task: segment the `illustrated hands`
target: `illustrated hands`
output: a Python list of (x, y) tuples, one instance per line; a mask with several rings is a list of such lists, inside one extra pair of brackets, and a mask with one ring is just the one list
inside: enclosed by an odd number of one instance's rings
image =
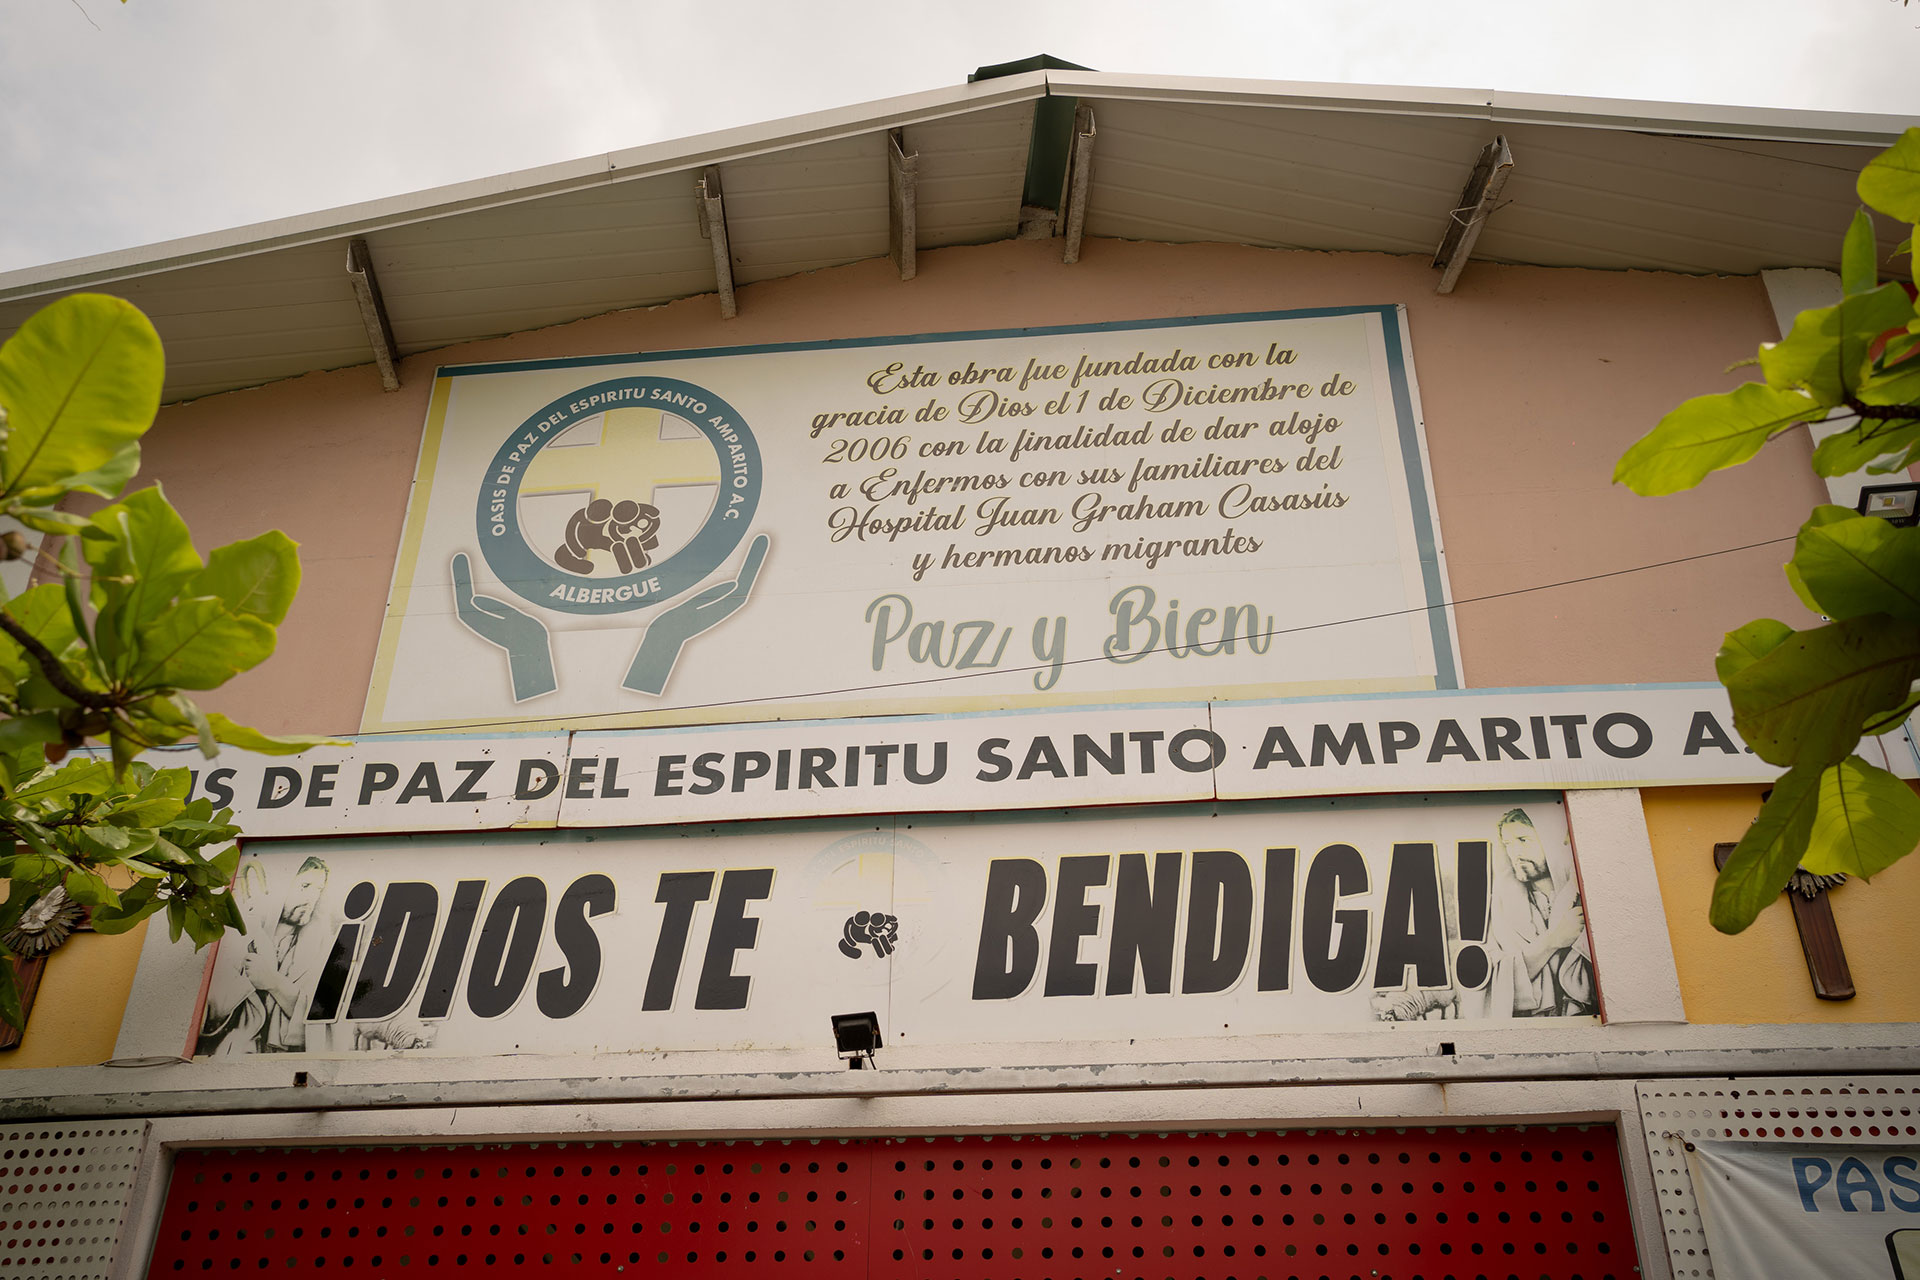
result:
[(540, 620), (498, 599), (474, 594), (469, 557), (463, 552), (454, 554), (451, 565), (456, 612), (460, 622), (475, 634), (506, 651), (508, 657), (515, 702), (555, 691), (557, 685), (549, 635)]
[(1581, 904), (1577, 882), (1569, 881), (1555, 895), (1550, 909), (1548, 929), (1553, 942), (1552, 950), (1558, 951), (1578, 941), (1585, 930), (1584, 910)]
[(754, 537), (737, 578), (702, 590), (653, 619), (623, 681), (624, 688), (657, 696), (663, 691), (683, 646), (691, 639), (719, 624), (745, 604), (760, 570), (769, 545), (768, 535), (760, 534)]

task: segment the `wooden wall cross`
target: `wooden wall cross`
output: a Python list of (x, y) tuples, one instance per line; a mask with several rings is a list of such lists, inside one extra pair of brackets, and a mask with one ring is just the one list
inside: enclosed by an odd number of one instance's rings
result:
[[(1839, 1001), (1852, 999), (1856, 993), (1850, 969), (1827, 895), (1827, 878), (1796, 871), (1786, 889), (1807, 963), (1809, 975), (1816, 997), (1823, 1000)], [(1722, 869), (1737, 845), (1730, 842), (1714, 845), (1715, 869)]]

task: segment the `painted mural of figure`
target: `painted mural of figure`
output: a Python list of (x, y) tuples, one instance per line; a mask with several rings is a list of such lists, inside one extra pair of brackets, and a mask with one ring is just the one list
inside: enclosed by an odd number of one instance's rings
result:
[(249, 923), (242, 960), (210, 986), (200, 1039), (200, 1053), (222, 1056), (255, 1053), (303, 1051), (306, 1047), (305, 1011), (317, 976), (319, 958), (313, 945), (302, 946), (315, 920), (328, 877), (327, 863), (311, 856), (301, 864), (277, 914), (269, 923), (264, 873), (253, 863), (235, 888), (246, 895), (241, 908)]
[(621, 573), (631, 573), (652, 563), (650, 553), (659, 546), (660, 513), (654, 505), (628, 500), (614, 501), (597, 497), (575, 513), (569, 520), (564, 543), (554, 553), (555, 562), (574, 573), (587, 574), (593, 573), (593, 563), (588, 553), (593, 550), (611, 551)]
[(1577, 879), (1570, 855), (1552, 858), (1524, 809), (1515, 808), (1501, 815), (1496, 829), (1503, 859), (1496, 859), (1491, 904), (1493, 963), (1491, 1016), (1500, 1017), (1510, 1008), (1512, 1016), (1588, 1016), (1598, 1012), (1591, 953)]

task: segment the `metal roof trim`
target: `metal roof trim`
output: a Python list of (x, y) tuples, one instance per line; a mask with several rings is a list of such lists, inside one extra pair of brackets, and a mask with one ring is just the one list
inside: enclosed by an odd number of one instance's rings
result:
[(544, 196), (705, 166), (889, 128), (895, 128), (1047, 96), (1046, 72), (1035, 72), (864, 103), (697, 135), (214, 232), (0, 273), (0, 302), (21, 300), (212, 262), (241, 258), (277, 249), (351, 237), (458, 213), (534, 200)]
[(1091, 98), (1335, 111), (1350, 113), (1431, 116), (1684, 135), (1885, 147), (1917, 120), (1897, 115), (1642, 101), (1471, 89), (1430, 88), (1052, 71), (1047, 73), (1050, 93)]

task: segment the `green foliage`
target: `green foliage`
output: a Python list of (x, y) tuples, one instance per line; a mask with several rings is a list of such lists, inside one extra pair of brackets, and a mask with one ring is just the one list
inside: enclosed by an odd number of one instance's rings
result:
[[(1715, 663), (1743, 738), (1761, 758), (1787, 769), (1718, 878), (1709, 915), (1715, 928), (1738, 933), (1778, 896), (1796, 867), (1869, 877), (1911, 852), (1920, 841), (1920, 800), (1906, 783), (1852, 753), (1862, 736), (1895, 728), (1920, 702), (1920, 532), (1827, 504), (1814, 509), (1798, 536), (1786, 577), (1807, 607), (1830, 621), (1800, 631), (1768, 618), (1729, 631)], [(1761, 345), (1758, 362), (1764, 381), (1682, 403), (1621, 457), (1614, 479), (1647, 496), (1694, 487), (1713, 471), (1747, 461), (1768, 441), (1801, 421), (1842, 426), (1817, 446), (1811, 464), (1820, 476), (1899, 471), (1920, 460), (1920, 314), (1904, 282), (1881, 283), (1873, 218), (1862, 208), (1845, 233), (1841, 253), (1842, 301), (1801, 313), (1782, 342)], [(1894, 146), (1867, 164), (1857, 186), (1865, 204), (1904, 223), (1920, 222), (1920, 129), (1909, 129)]]
[[(160, 341), (144, 315), (123, 299), (75, 294), (36, 313), (0, 350), (0, 512), (44, 533), (69, 535), (60, 557), (61, 578), (0, 601), (0, 844), (8, 891), (0, 910), (0, 935), (12, 928), (30, 903), (57, 887), (92, 909), (95, 930), (119, 933), (164, 910), (172, 936), (203, 945), (244, 924), (228, 891), (239, 858), (231, 812), (189, 800), (188, 770), (154, 768), (133, 758), (146, 749), (192, 740), (210, 757), (222, 741), (249, 750), (289, 754), (329, 739), (269, 735), (203, 711), (183, 690), (210, 690), (269, 656), (300, 581), (296, 544), (276, 530), (216, 549), (203, 561), (185, 524), (157, 485), (120, 497), (139, 464), (139, 442), (158, 409), (164, 368)], [(0, 1018), (19, 1026), (20, 1008), (11, 965), (0, 963)], [(116, 500), (89, 516), (62, 508), (75, 493)], [(68, 757), (70, 750), (104, 741), (107, 754)]]

